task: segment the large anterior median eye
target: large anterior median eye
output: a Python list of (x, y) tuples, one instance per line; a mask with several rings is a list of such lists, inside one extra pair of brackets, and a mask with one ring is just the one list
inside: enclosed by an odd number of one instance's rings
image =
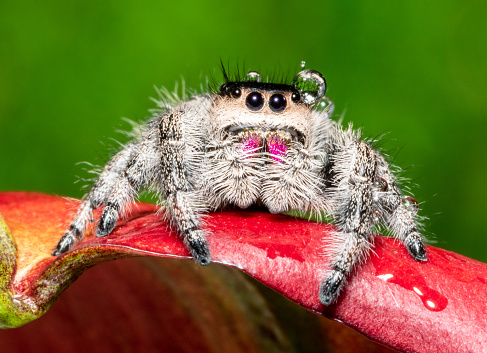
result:
[(264, 103), (264, 99), (263, 95), (259, 92), (254, 91), (254, 92), (249, 93), (246, 99), (246, 104), (249, 109), (255, 111), (259, 110), (263, 107)]
[(281, 112), (285, 109), (287, 104), (285, 96), (281, 94), (277, 93), (271, 96), (269, 101), (269, 105), (272, 110), (277, 113)]

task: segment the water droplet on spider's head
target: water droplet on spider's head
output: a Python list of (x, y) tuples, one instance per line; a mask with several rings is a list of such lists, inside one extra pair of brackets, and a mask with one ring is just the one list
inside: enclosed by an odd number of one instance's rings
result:
[(416, 214), (418, 213), (419, 207), (418, 202), (413, 198), (409, 196), (404, 196), (402, 202), (403, 200), (403, 204), (408, 211), (414, 214)]
[(332, 113), (334, 109), (334, 105), (332, 101), (328, 98), (327, 97), (323, 97), (323, 98), (317, 101), (313, 104), (313, 108), (318, 111), (323, 112), (330, 114)]
[(261, 82), (261, 77), (259, 73), (255, 71), (251, 71), (249, 72), (248, 72), (244, 79), (246, 81), (250, 81)]
[(294, 79), (293, 85), (300, 93), (302, 98), (302, 102), (309, 104), (315, 103), (323, 98), (326, 90), (326, 82), (324, 77), (319, 72), (314, 70), (307, 69), (299, 72)]

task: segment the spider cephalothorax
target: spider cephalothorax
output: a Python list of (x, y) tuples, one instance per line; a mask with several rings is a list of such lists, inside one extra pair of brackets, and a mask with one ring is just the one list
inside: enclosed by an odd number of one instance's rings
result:
[(332, 216), (336, 225), (335, 248), (320, 289), (320, 300), (327, 305), (335, 299), (346, 282), (346, 277), (367, 254), (374, 224), (383, 224), (406, 245), (411, 255), (418, 260), (426, 260), (426, 253), (421, 234), (417, 230), (416, 214), (417, 210), (411, 197), (402, 196), (387, 162), (371, 145), (361, 140), (359, 133), (344, 128), (329, 119), (334, 107), (331, 101), (324, 97), (326, 86), (323, 76), (315, 70), (301, 70), (291, 84), (261, 82), (259, 73), (249, 72), (243, 80), (230, 81), (225, 73), (226, 82), (221, 86), (219, 91), (196, 95), (186, 100), (169, 104), (169, 98), (163, 105), (165, 109), (152, 118), (144, 127), (141, 137), (128, 144), (108, 163), (91, 190), (86, 196), (69, 228), (59, 242), (53, 255), (58, 255), (70, 249), (83, 238), (83, 233), (91, 219), (95, 208), (104, 207), (97, 228), (97, 236), (105, 236), (112, 231), (126, 204), (134, 200), (142, 188), (149, 188), (161, 195), (171, 222), (178, 230), (185, 243), (197, 262), (204, 265), (212, 259), (201, 217), (204, 212), (231, 205), (243, 208), (259, 203), (276, 213), (292, 210), (319, 214), (327, 213)]

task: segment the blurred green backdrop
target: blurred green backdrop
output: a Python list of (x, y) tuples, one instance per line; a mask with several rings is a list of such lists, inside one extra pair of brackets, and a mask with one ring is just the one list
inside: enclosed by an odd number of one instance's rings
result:
[(19, 2), (8, 0), (0, 2), (0, 190), (30, 190), (75, 197), (83, 196), (75, 175), (86, 176), (78, 162), (103, 163), (109, 154), (106, 144), (112, 138), (122, 138), (115, 130), (129, 127), (120, 117), (142, 120), (155, 105), (147, 98), (156, 96), (153, 85), (174, 88), (174, 83), (184, 77), (188, 86), (198, 88), (208, 74), (220, 80), (219, 61), (234, 63), (245, 61), (247, 68), (273, 73), (275, 69), (295, 75), (301, 60), (324, 74), (328, 83), (328, 96), (335, 101), (337, 118), (346, 110), (345, 119), (364, 129), (365, 135), (372, 137), (385, 133), (384, 149), (397, 156), (396, 163), (409, 168), (407, 175), (421, 186), (412, 188), (418, 200), (424, 202), (422, 214), (428, 216), (427, 229), (440, 246), (486, 262), (487, 239), (483, 223), (487, 209), (487, 151), (485, 135), (487, 131), (487, 2), (478, 0), (415, 1), (264, 1), (260, 2), (182, 1), (80, 1), (64, 2), (51, 0)]

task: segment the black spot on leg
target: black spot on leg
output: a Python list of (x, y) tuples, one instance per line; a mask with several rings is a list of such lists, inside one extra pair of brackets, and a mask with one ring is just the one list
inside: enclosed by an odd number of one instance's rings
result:
[(186, 234), (188, 234), (192, 232), (197, 230), (198, 228), (197, 226), (193, 226), (189, 228), (188, 228), (183, 231)]
[(79, 239), (82, 233), (81, 232), (74, 224), (71, 224), (69, 230), (73, 235), (76, 239)]

